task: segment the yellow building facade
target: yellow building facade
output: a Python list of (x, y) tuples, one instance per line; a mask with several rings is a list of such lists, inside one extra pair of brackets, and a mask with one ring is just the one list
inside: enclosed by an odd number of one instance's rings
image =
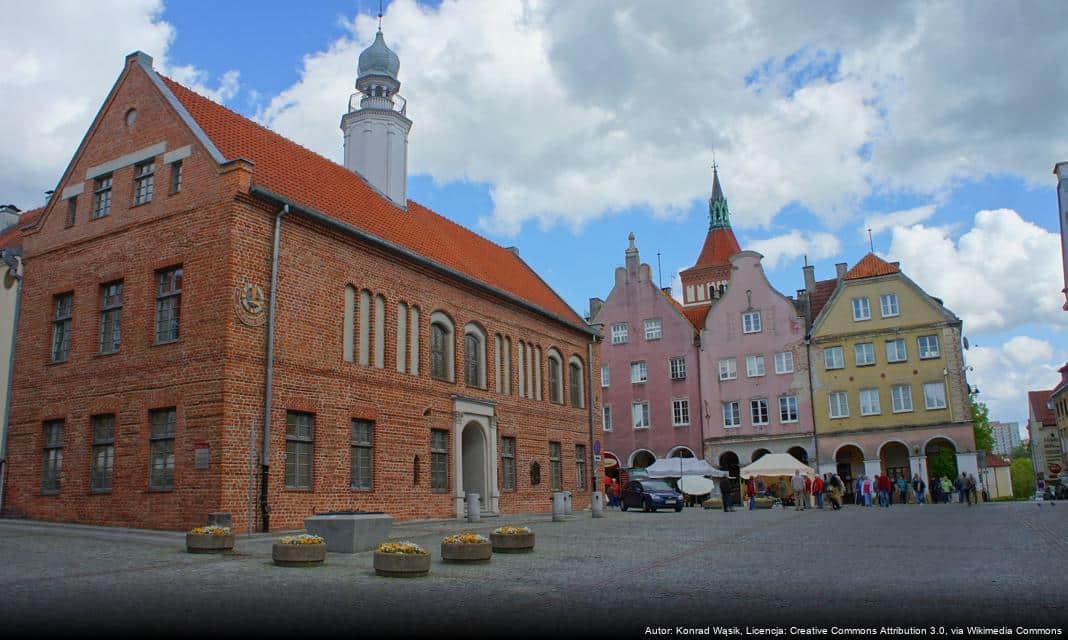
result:
[(841, 269), (834, 292), (812, 322), (809, 343), (817, 453), (820, 472), (837, 472), (850, 486), (861, 475), (889, 474), (892, 478), (921, 476), (929, 486), (934, 459), (951, 460), (955, 473), (966, 472), (980, 478), (970, 412), (969, 391), (964, 375), (960, 319), (901, 272), (898, 265), (869, 254), (850, 270)]

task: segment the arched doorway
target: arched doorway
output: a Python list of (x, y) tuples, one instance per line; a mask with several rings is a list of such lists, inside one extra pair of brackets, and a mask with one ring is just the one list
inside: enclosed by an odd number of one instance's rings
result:
[(941, 477), (947, 477), (951, 483), (958, 474), (956, 455), (956, 448), (952, 441), (944, 437), (935, 437), (928, 441), (925, 447), (925, 452), (928, 474), (928, 486), (933, 494), (937, 491), (940, 495), (941, 489), (935, 483), (940, 481)]
[(740, 504), (741, 500), (739, 473), (740, 468), (738, 455), (732, 451), (728, 451), (721, 454), (719, 458), (719, 469), (727, 471), (730, 477), (729, 481), (731, 488), (731, 499), (734, 504)]
[(489, 492), (486, 469), (486, 439), (481, 427), (477, 422), (472, 421), (465, 425), (461, 438), (462, 472), (463, 494), (478, 493), (480, 503), (484, 508)]
[(670, 458), (694, 458), (694, 452), (687, 447), (683, 446), (679, 446), (671, 450), (668, 456)]
[(794, 446), (789, 449), (788, 452), (791, 455), (796, 459), (803, 464), (808, 464), (808, 455), (806, 449), (800, 446)]
[(760, 448), (755, 450), (752, 454), (751, 458), (751, 462), (755, 462), (764, 456), (770, 453), (768, 449)]
[(855, 490), (855, 480), (864, 474), (864, 453), (857, 445), (848, 444), (839, 447), (835, 454), (836, 470), (839, 477), (843, 482), (845, 491), (843, 499), (847, 502), (855, 502), (856, 497)]
[(644, 469), (653, 464), (656, 459), (655, 455), (646, 450), (640, 450), (632, 453), (630, 467), (635, 468)]
[[(903, 478), (907, 481), (911, 480), (909, 449), (905, 444), (897, 441), (889, 441), (884, 444), (880, 451), (880, 463), (883, 474), (889, 477), (892, 483), (896, 483), (897, 478)], [(891, 501), (895, 492), (891, 491)]]

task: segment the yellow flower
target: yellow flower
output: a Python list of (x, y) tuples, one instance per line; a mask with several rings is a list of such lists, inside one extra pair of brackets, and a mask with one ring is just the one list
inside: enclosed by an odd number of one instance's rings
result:
[(399, 554), (404, 554), (427, 555), (427, 551), (415, 543), (405, 541), (403, 542), (382, 542), (376, 550), (382, 553)]
[(307, 534), (298, 534), (300, 535), (289, 536), (285, 536), (279, 539), (279, 543), (284, 544), (304, 545), (317, 544), (325, 544), (325, 539), (320, 536)]
[(494, 532), (495, 534), (504, 535), (520, 535), (532, 533), (531, 529), (527, 527), (503, 526), (497, 528)]
[(196, 527), (189, 532), (195, 535), (203, 535), (224, 536), (231, 535), (231, 529), (228, 527), (223, 527), (211, 525), (212, 526)]
[(464, 533), (457, 534), (444, 538), (442, 542), (445, 544), (470, 544), (485, 543), (489, 542), (487, 538), (481, 535), (470, 532), (462, 532)]

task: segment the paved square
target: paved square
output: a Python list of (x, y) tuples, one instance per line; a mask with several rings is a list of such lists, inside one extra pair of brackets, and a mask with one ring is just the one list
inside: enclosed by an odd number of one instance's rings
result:
[[(126, 631), (134, 629), (242, 634), (316, 631), (397, 633), (456, 631), (465, 635), (580, 633), (634, 637), (662, 627), (732, 625), (784, 626), (886, 624), (900, 627), (961, 624), (1049, 627), (1068, 623), (1068, 540), (1068, 503), (1056, 506), (1012, 503), (969, 508), (961, 505), (897, 506), (888, 509), (848, 507), (842, 511), (757, 511), (609, 512), (600, 520), (578, 512), (566, 523), (552, 523), (546, 515), (488, 519), (473, 527), (452, 521), (395, 525), (392, 537), (418, 542), (432, 551), (434, 563), (429, 577), (406, 580), (375, 577), (370, 553), (328, 555), (327, 564), (317, 568), (278, 568), (270, 563), (272, 535), (239, 536), (235, 554), (221, 556), (187, 555), (181, 534), (0, 520), (0, 615), (6, 631)], [(538, 535), (535, 554), (495, 556), (490, 564), (467, 566), (440, 563), (439, 539), (465, 529), (488, 534), (496, 525), (529, 524)]]

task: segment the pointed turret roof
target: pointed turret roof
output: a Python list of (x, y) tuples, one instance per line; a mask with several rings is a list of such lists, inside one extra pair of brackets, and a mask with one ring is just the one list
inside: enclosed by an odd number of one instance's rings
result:
[(714, 166), (714, 174), (712, 194), (709, 201), (709, 229), (722, 228), (729, 228), (730, 224), (728, 203), (723, 193), (718, 174), (718, 167)]
[(730, 256), (740, 251), (740, 247), (731, 227), (728, 204), (722, 189), (718, 174), (718, 167), (714, 167), (712, 194), (709, 200), (709, 230), (703, 247), (698, 259), (693, 268), (697, 268), (729, 264)]
[(897, 263), (890, 263), (870, 252), (842, 277), (845, 280), (853, 280), (899, 273), (900, 269)]

